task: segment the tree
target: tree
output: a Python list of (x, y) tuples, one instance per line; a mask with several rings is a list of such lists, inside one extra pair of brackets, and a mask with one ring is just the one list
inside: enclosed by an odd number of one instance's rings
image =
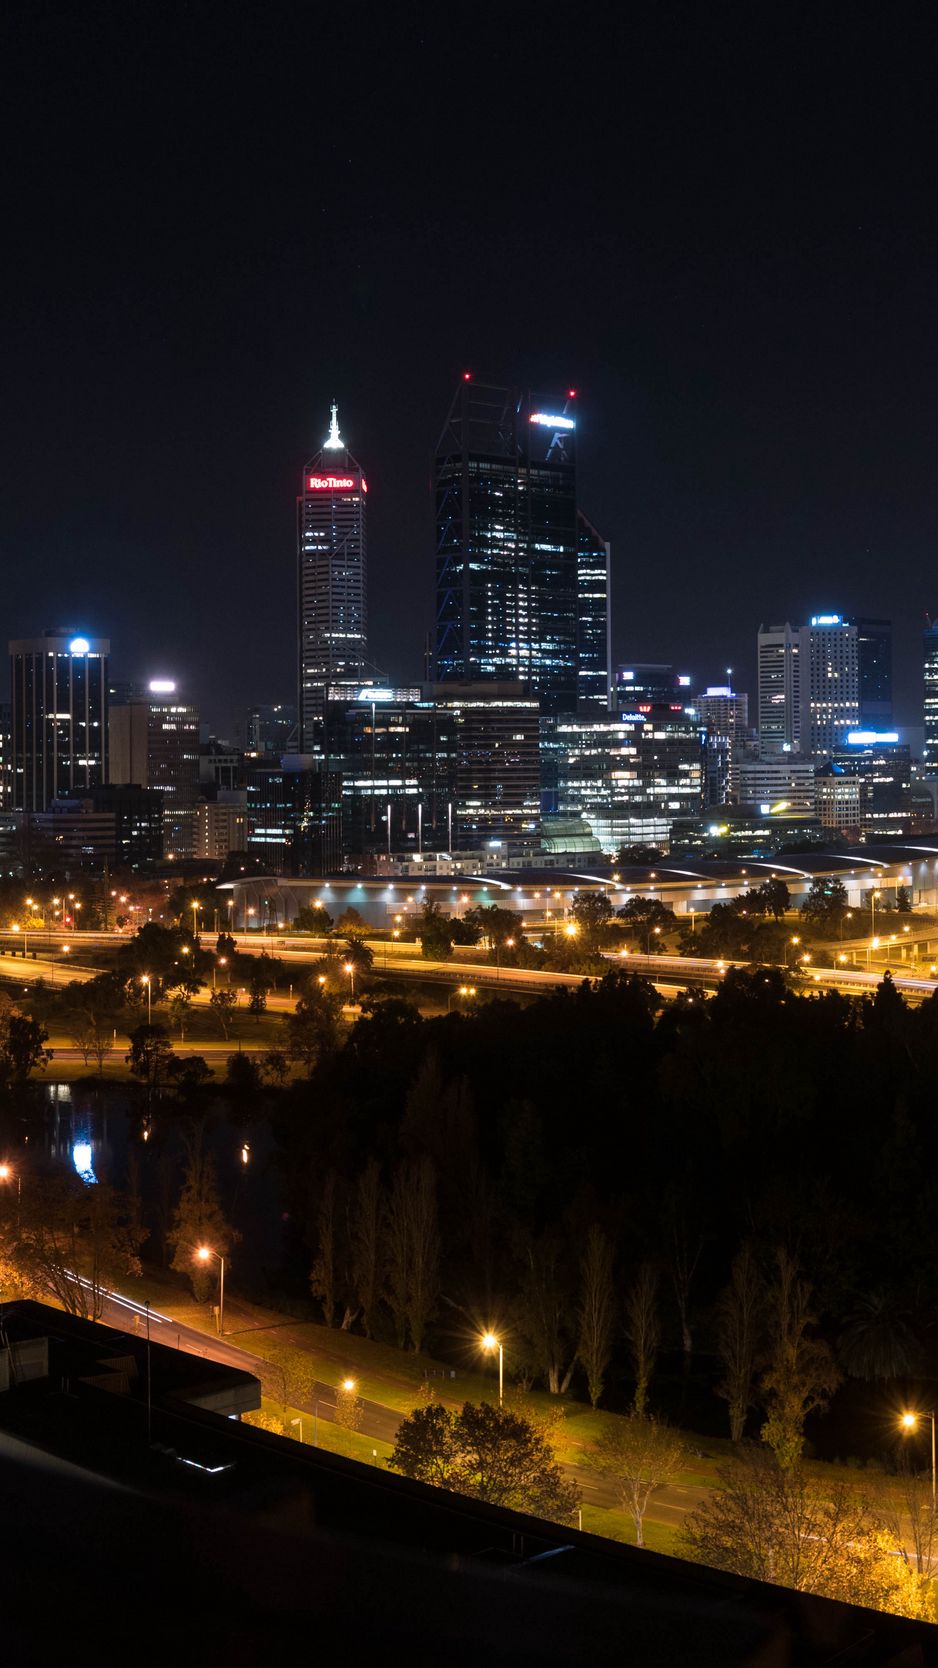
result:
[(258, 1064), (252, 1056), (241, 1051), (237, 1051), (227, 1055), (225, 1086), (236, 1095), (249, 1095), (255, 1092), (259, 1086), (260, 1076)]
[(228, 1040), (232, 1029), (234, 1013), (237, 1005), (237, 992), (229, 990), (221, 990), (215, 989), (209, 999), (209, 1007), (224, 1040)]
[(185, 1094), (202, 1088), (215, 1074), (202, 1055), (188, 1054), (182, 1057), (174, 1057), (169, 1060), (168, 1074), (175, 1086)]
[(646, 953), (650, 952), (652, 937), (674, 930), (675, 924), (673, 911), (661, 903), (658, 899), (643, 897), (633, 897), (621, 908), (617, 911), (617, 918), (629, 928), (637, 930)]
[(911, 888), (904, 885), (897, 886), (895, 895), (896, 901), (896, 908), (899, 913), (910, 913), (912, 909), (912, 905), (913, 901)]
[(484, 938), (490, 949), (503, 948), (509, 938), (517, 943), (522, 936), (523, 918), (520, 914), (496, 904), (488, 906), (476, 906), (466, 911), (462, 922), (469, 930), (469, 937), (460, 937), (455, 941), (472, 943)]
[(130, 1047), (125, 1059), (133, 1075), (137, 1077), (150, 1089), (156, 1088), (168, 1079), (170, 1067), (174, 1057), (172, 1047), (164, 1026), (157, 1024), (141, 1024), (129, 1035)]
[[(171, 1267), (189, 1278), (197, 1302), (204, 1303), (215, 1289), (218, 1278), (217, 1256), (228, 1258), (238, 1236), (222, 1211), (214, 1162), (204, 1150), (202, 1125), (196, 1125), (186, 1138), (183, 1186), (168, 1239), (174, 1250)], [(217, 1255), (203, 1262), (196, 1254), (204, 1245)]]
[(556, 1231), (549, 1229), (539, 1236), (527, 1238), (522, 1251), (523, 1272), (519, 1281), (517, 1328), (525, 1363), (532, 1376), (542, 1377), (552, 1395), (565, 1394), (569, 1387), (577, 1357), (575, 1322), (575, 1284), (569, 1273), (571, 1262), (568, 1246)]
[(178, 1027), (180, 1040), (184, 1040), (185, 1032), (185, 1025), (191, 1009), (191, 997), (188, 992), (183, 990), (176, 993), (170, 1001), (169, 1006), (170, 1015)]
[(613, 1250), (607, 1237), (595, 1223), (589, 1231), (585, 1250), (581, 1262), (580, 1328), (578, 1355), (586, 1374), (591, 1404), (595, 1409), (602, 1395), (605, 1373), (611, 1358), (615, 1323), (615, 1303), (613, 1283)]
[(432, 1160), (424, 1156), (403, 1162), (395, 1174), (388, 1205), (385, 1234), (387, 1296), (395, 1321), (399, 1347), (404, 1347), (408, 1333), (415, 1353), (422, 1349), (427, 1324), (435, 1312), (438, 1295), (439, 1261), (435, 1174)]
[(338, 1041), (338, 1017), (340, 1006), (340, 998), (316, 983), (297, 1003), (295, 1013), (287, 1018), (288, 1053), (290, 1058), (303, 1064), (309, 1075), (320, 1059), (334, 1050)]
[(596, 951), (607, 945), (612, 935), (610, 928), (615, 912), (612, 902), (605, 892), (577, 890), (572, 900), (571, 913), (578, 930), (582, 948), (588, 952)]
[(775, 877), (763, 882), (759, 890), (766, 902), (767, 911), (772, 914), (777, 923), (790, 908), (791, 900), (789, 890), (785, 882)]
[(304, 905), (299, 908), (297, 915), (293, 921), (293, 925), (296, 930), (310, 935), (323, 936), (333, 929), (333, 919), (323, 906), (315, 907)]
[(282, 1086), (286, 1079), (289, 1068), (287, 1056), (282, 1050), (269, 1050), (262, 1055), (259, 1062), (260, 1075), (263, 1080), (277, 1086)]
[(451, 957), (453, 940), (450, 920), (433, 900), (427, 899), (417, 922), (417, 932), (421, 945), (421, 953), (426, 960), (446, 960)]
[(342, 937), (347, 940), (356, 938), (361, 939), (367, 937), (370, 930), (367, 923), (358, 909), (353, 906), (348, 906), (337, 921), (335, 930)]
[(405, 1475), (497, 1505), (567, 1523), (574, 1521), (579, 1499), (578, 1487), (565, 1479), (546, 1439), (524, 1415), (514, 1410), (489, 1404), (465, 1404), (457, 1413), (436, 1405), (416, 1409), (401, 1422), (389, 1464)]
[(605, 1428), (596, 1445), (597, 1464), (612, 1480), (620, 1506), (630, 1514), (635, 1526), (636, 1546), (643, 1547), (643, 1522), (653, 1490), (672, 1482), (684, 1464), (684, 1448), (680, 1435), (654, 1419), (634, 1414), (627, 1418), (620, 1418)]
[(910, 1376), (919, 1364), (920, 1350), (907, 1316), (892, 1297), (880, 1286), (859, 1297), (837, 1341), (837, 1351), (842, 1366), (851, 1376), (873, 1382)]
[(353, 1380), (341, 1381), (336, 1388), (335, 1423), (346, 1430), (355, 1431), (360, 1429), (364, 1415), (364, 1405)]
[(829, 1346), (810, 1331), (816, 1321), (810, 1309), (811, 1286), (799, 1278), (798, 1268), (788, 1252), (780, 1248), (776, 1256), (776, 1276), (768, 1294), (768, 1342), (767, 1363), (761, 1382), (767, 1417), (761, 1433), (782, 1470), (796, 1465), (802, 1452), (804, 1423), (810, 1411), (824, 1407), (840, 1380)]
[(44, 1069), (53, 1058), (53, 1051), (45, 1048), (49, 1032), (36, 1020), (11, 1007), (0, 1019), (0, 1083), (24, 1083), (36, 1067)]
[(310, 1274), (310, 1286), (314, 1297), (321, 1303), (325, 1325), (330, 1328), (334, 1325), (336, 1296), (336, 1240), (338, 1229), (337, 1175), (333, 1169), (326, 1176), (320, 1193), (315, 1228), (316, 1254)]
[(822, 936), (832, 936), (838, 932), (848, 910), (848, 895), (843, 882), (837, 879), (815, 879), (802, 908), (802, 915), (806, 923)]
[(881, 1516), (862, 1495), (837, 1483), (812, 1481), (801, 1465), (781, 1466), (767, 1450), (755, 1448), (719, 1474), (721, 1485), (688, 1520), (681, 1535), (685, 1554), (701, 1562), (756, 1580), (769, 1581), (845, 1602), (929, 1620), (931, 1601), (927, 1583), (910, 1566)]
[(352, 1219), (352, 1275), (355, 1298), (359, 1308), (362, 1327), (367, 1339), (372, 1336), (381, 1293), (381, 1257), (382, 1195), (379, 1165), (372, 1157), (359, 1177), (355, 1189)]
[(644, 1417), (650, 1383), (657, 1355), (660, 1333), (657, 1302), (658, 1276), (652, 1264), (646, 1260), (640, 1266), (635, 1280), (627, 1294), (625, 1302), (625, 1330), (635, 1378), (635, 1388), (632, 1407), (634, 1415), (640, 1418)]
[(738, 1252), (732, 1264), (730, 1283), (719, 1298), (717, 1308), (717, 1349), (723, 1368), (723, 1375), (716, 1392), (728, 1402), (731, 1440), (735, 1443), (741, 1442), (748, 1411), (753, 1402), (754, 1371), (763, 1309), (763, 1286), (751, 1247), (747, 1242)]
[(35, 1170), (30, 1173), (27, 1186), (19, 1193), (13, 1233), (13, 1261), (22, 1269), (31, 1285), (49, 1293), (70, 1313), (97, 1320), (102, 1315), (106, 1292), (128, 1274), (140, 1273), (139, 1250), (145, 1237), (126, 1196), (102, 1181), (86, 1181), (66, 1171)]

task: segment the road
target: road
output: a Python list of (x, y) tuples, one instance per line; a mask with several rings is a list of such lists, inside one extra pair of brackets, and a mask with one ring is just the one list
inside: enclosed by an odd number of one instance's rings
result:
[[(112, 1291), (105, 1298), (102, 1321), (122, 1330), (145, 1334), (148, 1320), (151, 1338), (157, 1342), (255, 1374), (263, 1383), (266, 1395), (275, 1400), (286, 1400), (313, 1423), (304, 1429), (304, 1439), (309, 1441), (308, 1430), (314, 1433), (319, 1419), (334, 1423), (336, 1408), (336, 1387), (316, 1380), (308, 1397), (298, 1397), (279, 1384), (282, 1369), (226, 1337), (210, 1336), (152, 1308), (138, 1301)], [(649, 1516), (657, 1522), (678, 1528), (688, 1513), (706, 1497), (707, 1489), (672, 1485), (655, 1491)], [(393, 1445), (402, 1415), (384, 1404), (362, 1398), (359, 1434)], [(580, 1485), (584, 1504), (610, 1508), (618, 1505), (612, 1484), (587, 1466), (563, 1465), (563, 1471)], [(299, 1339), (291, 1337), (289, 1321), (276, 1329), (284, 1341), (298, 1345)]]

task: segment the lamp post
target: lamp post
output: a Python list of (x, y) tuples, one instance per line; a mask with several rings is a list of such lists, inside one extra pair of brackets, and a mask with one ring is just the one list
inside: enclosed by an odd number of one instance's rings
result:
[(202, 1246), (197, 1248), (196, 1255), (199, 1261), (207, 1264), (213, 1256), (220, 1262), (219, 1306), (219, 1335), (224, 1335), (224, 1291), (225, 1257), (209, 1246)]
[[(800, 942), (800, 936), (794, 934), (789, 941), (789, 946), (797, 946)], [(791, 963), (790, 954), (790, 950), (786, 946), (786, 965), (790, 967)]]
[(152, 1022), (152, 1009), (151, 978), (149, 974), (143, 974), (140, 981), (146, 988), (147, 994), (148, 1016), (148, 1027)]
[(503, 1345), (496, 1335), (489, 1331), (484, 1334), (481, 1341), (483, 1349), (488, 1353), (492, 1353), (497, 1350), (499, 1373), (499, 1406), (503, 1406), (503, 1378), (504, 1358)]
[(351, 1003), (354, 1003), (355, 997), (355, 987), (354, 983), (355, 969), (354, 963), (348, 962), (344, 964), (344, 971), (349, 975), (350, 985), (350, 997)]
[(290, 1419), (291, 1426), (299, 1426), (299, 1440), (301, 1444), (304, 1440), (303, 1433), (302, 1417), (295, 1417)]
[(193, 935), (194, 943), (198, 938), (198, 911), (201, 905), (197, 900), (193, 900), (191, 905), (193, 914)]
[(21, 1197), (21, 1177), (8, 1162), (4, 1161), (0, 1163), (0, 1183), (7, 1183), (16, 1180), (17, 1196), (17, 1203), (18, 1207)]
[(872, 940), (875, 935), (875, 903), (877, 898), (881, 896), (880, 890), (874, 888), (870, 895), (871, 919), (871, 925), (870, 936)]
[(930, 1420), (931, 1428), (931, 1466), (932, 1500), (933, 1515), (936, 1509), (936, 1433), (935, 1414), (934, 1410), (928, 1410), (924, 1414), (909, 1411), (902, 1415), (900, 1421), (900, 1428), (903, 1434), (910, 1434), (916, 1430), (922, 1417), (926, 1417)]

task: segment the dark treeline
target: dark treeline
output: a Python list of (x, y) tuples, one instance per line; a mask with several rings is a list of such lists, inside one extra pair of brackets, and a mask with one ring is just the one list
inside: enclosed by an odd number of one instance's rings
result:
[[(643, 1372), (640, 1347), (690, 1352), (715, 1350), (721, 1300), (735, 1256), (747, 1244), (766, 1282), (783, 1248), (813, 1288), (811, 1308), (844, 1373), (868, 1379), (899, 1377), (919, 1367), (938, 1303), (933, 1097), (938, 1075), (938, 1002), (907, 1008), (887, 977), (873, 999), (797, 995), (780, 971), (731, 971), (711, 1001), (692, 994), (663, 1006), (649, 984), (617, 972), (575, 991), (561, 990), (523, 1007), (504, 1001), (424, 1022), (406, 1001), (376, 1001), (342, 1044), (324, 1048), (308, 1079), (277, 1096), (273, 1110), (297, 1235), (293, 1255), (311, 1269), (312, 1290), (327, 1321), (449, 1354), (472, 1347), (479, 1329), (496, 1324), (509, 1338), (512, 1373), (555, 1390), (586, 1385), (584, 1335), (604, 1246), (611, 1247), (612, 1346), (635, 1382)], [(636, 1346), (644, 1286), (649, 1332)]]

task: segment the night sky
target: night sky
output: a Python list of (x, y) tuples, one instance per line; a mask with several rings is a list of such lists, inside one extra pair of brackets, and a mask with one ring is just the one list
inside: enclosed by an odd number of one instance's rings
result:
[(433, 624), (431, 454), (460, 372), (579, 392), (581, 505), (613, 543), (617, 658), (674, 659), (709, 683), (733, 664), (737, 686), (752, 689), (757, 624), (831, 609), (889, 614), (896, 620), (898, 717), (915, 724), (920, 704), (919, 625), (938, 604), (938, 468), (935, 12), (929, 4), (629, 5), (589, 5), (364, 6), (66, 4), (7, 3), (3, 28), (3, 258), (0, 632), (3, 640), (61, 622), (111, 637), (115, 675), (175, 674), (226, 734), (247, 704), (295, 695), (295, 497), (301, 465), (325, 438), (330, 398), (338, 397), (343, 434), (369, 474), (371, 638), (377, 660), (395, 681), (420, 677), (423, 634)]

